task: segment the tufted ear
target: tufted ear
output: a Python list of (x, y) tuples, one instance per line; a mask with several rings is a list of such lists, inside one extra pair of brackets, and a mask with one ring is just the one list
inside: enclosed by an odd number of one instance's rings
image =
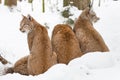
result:
[(24, 19), (25, 16), (22, 14), (21, 15)]
[(80, 16), (83, 20), (84, 19), (88, 20), (88, 17), (90, 9), (88, 6), (87, 8), (85, 8), (82, 12)]
[(31, 21), (32, 21), (32, 17), (28, 14), (27, 18)]
[(87, 13), (89, 13), (91, 8), (87, 7), (87, 9), (86, 7), (84, 11)]

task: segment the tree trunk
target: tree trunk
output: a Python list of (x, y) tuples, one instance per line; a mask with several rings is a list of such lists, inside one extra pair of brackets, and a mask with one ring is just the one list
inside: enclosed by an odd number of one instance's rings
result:
[(0, 55), (0, 62), (5, 65), (6, 64), (9, 62)]
[(16, 6), (17, 4), (17, 0), (5, 0), (4, 4), (10, 7), (12, 6)]
[(99, 2), (98, 6), (100, 7), (101, 3), (101, 0), (99, 0)]
[(45, 10), (45, 2), (46, 1), (42, 0), (42, 11), (44, 14)]
[(28, 3), (32, 3), (34, 1), (32, 0), (28, 0)]
[(71, 0), (62, 0), (64, 1), (63, 4), (64, 7), (69, 5), (70, 1)]
[(70, 5), (70, 4), (76, 7), (80, 10), (82, 10), (89, 6), (89, 5), (91, 1), (89, 0), (63, 0), (64, 2), (63, 3), (64, 7)]

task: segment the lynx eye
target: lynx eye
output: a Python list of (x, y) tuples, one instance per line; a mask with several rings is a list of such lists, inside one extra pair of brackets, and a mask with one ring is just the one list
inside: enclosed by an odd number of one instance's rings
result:
[(27, 27), (30, 25), (26, 24), (23, 26)]

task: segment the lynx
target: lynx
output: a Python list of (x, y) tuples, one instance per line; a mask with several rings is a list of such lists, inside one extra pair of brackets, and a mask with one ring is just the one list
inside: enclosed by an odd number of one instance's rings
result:
[(52, 39), (51, 39), (53, 51), (55, 51), (57, 55), (57, 59), (58, 63), (63, 63), (68, 64), (70, 60), (75, 59), (73, 58), (80, 57), (82, 55), (81, 50), (80, 50), (78, 41), (73, 31), (72, 32), (72, 28), (68, 25), (63, 24), (59, 24), (57, 25), (56, 25), (52, 33)]
[(74, 31), (77, 38), (78, 39), (80, 48), (83, 53), (93, 52), (98, 51), (104, 52), (109, 51), (109, 50), (104, 41), (102, 37), (94, 28), (92, 22), (97, 22), (99, 19), (96, 15), (94, 11), (87, 7), (81, 14), (75, 24), (73, 30)]
[[(47, 29), (43, 26), (38, 23), (34, 18), (29, 15), (27, 17), (25, 16), (24, 15), (22, 21), (21, 19), (20, 27), (20, 31), (24, 33), (27, 32), (28, 34), (28, 44), (30, 52), (30, 53), (31, 54), (26, 57), (21, 59), (16, 62), (14, 67), (13, 68), (14, 72), (17, 72), (22, 74), (26, 73), (24, 74), (31, 75), (37, 75), (43, 73), (48, 70), (51, 66), (57, 63), (57, 57), (56, 53), (52, 52), (52, 46), (49, 38), (48, 35)], [(21, 73), (22, 72), (23, 72), (25, 73)], [(25, 69), (22, 69), (23, 68)], [(25, 71), (27, 72), (24, 72)]]

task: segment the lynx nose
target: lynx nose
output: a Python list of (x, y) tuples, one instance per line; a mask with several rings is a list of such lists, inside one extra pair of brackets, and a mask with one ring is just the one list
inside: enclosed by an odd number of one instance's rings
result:
[(19, 30), (24, 33), (25, 31), (20, 28)]
[(23, 29), (20, 28), (19, 30), (21, 31)]

